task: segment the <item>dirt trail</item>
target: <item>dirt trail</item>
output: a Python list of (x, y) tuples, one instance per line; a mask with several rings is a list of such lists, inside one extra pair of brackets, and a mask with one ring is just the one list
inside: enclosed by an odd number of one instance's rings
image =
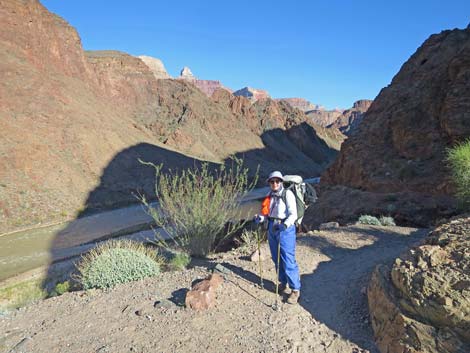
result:
[[(297, 255), (302, 277), (302, 297), (299, 305), (281, 304), (281, 311), (274, 311), (271, 307), (276, 297), (273, 292), (275, 273), (270, 259), (263, 263), (266, 289), (262, 290), (255, 285), (259, 282), (257, 263), (249, 262), (246, 256), (238, 251), (216, 256), (210, 261), (195, 262), (194, 267), (186, 271), (164, 273), (160, 277), (119, 286), (113, 290), (68, 293), (4, 315), (0, 319), (0, 332), (4, 333), (0, 341), (0, 351), (7, 352), (225, 352), (326, 352), (330, 353), (363, 352), (377, 353), (368, 319), (365, 288), (372, 269), (376, 264), (391, 261), (401, 252), (424, 237), (427, 230), (411, 228), (351, 226), (332, 231), (311, 233), (299, 237)], [(222, 263), (233, 271), (218, 290), (216, 308), (200, 313), (182, 308), (181, 304), (192, 281), (206, 276), (215, 263)]]

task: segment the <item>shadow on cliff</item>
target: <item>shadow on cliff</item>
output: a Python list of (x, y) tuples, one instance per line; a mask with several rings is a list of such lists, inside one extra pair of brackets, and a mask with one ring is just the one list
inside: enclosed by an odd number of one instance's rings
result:
[[(50, 256), (53, 262), (72, 257), (91, 248), (96, 240), (106, 239), (110, 234), (114, 236), (133, 233), (148, 227), (151, 218), (143, 212), (137, 196), (144, 195), (148, 201), (156, 201), (155, 186), (155, 170), (150, 166), (142, 164), (139, 160), (152, 163), (156, 165), (163, 164), (162, 173), (176, 173), (184, 169), (193, 169), (201, 166), (204, 161), (167, 149), (146, 143), (142, 143), (123, 150), (117, 154), (104, 169), (98, 186), (90, 192), (80, 214), (62, 230), (56, 234), (49, 250)], [(252, 178), (260, 165), (259, 185), (265, 186), (264, 181), (271, 170), (280, 170), (286, 174), (298, 174), (308, 177), (317, 177), (337, 153), (328, 147), (306, 123), (286, 131), (279, 129), (273, 129), (262, 134), (263, 148), (237, 153), (235, 157), (244, 159), (244, 165), (249, 168), (249, 174)], [(43, 286), (50, 291), (53, 283), (64, 279), (59, 275), (65, 270), (51, 264)], [(215, 170), (220, 165), (208, 162), (209, 170)], [(223, 162), (229, 167), (234, 161), (229, 158)]]

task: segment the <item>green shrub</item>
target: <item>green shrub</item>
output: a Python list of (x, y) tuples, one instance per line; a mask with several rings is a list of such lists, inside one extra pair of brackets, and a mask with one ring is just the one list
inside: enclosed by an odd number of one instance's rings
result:
[(61, 283), (57, 283), (54, 289), (54, 290), (57, 295), (61, 295), (65, 293), (70, 291), (71, 287), (70, 283), (69, 281), (65, 281)]
[(109, 288), (113, 287), (117, 284), (138, 280), (143, 278), (157, 275), (160, 271), (161, 260), (157, 257), (156, 253), (143, 245), (134, 241), (121, 240), (115, 241), (111, 240), (104, 243), (93, 249), (82, 257), (81, 261), (77, 267), (79, 272), (78, 279), (84, 289), (97, 288)]
[(191, 261), (191, 257), (186, 253), (181, 252), (173, 255), (169, 261), (168, 264), (169, 269), (174, 270), (182, 270), (186, 268), (189, 265)]
[[(253, 189), (257, 178), (252, 182), (248, 182), (248, 169), (242, 167), (242, 160), (235, 159), (231, 169), (222, 165), (218, 170), (210, 171), (207, 163), (198, 168), (185, 170), (178, 174), (170, 172), (166, 174), (162, 173), (162, 165), (156, 166), (150, 163), (141, 162), (156, 168), (156, 193), (159, 204), (158, 208), (150, 206), (143, 196), (141, 200), (146, 207), (158, 226), (164, 229), (177, 248), (193, 256), (205, 256), (216, 248), (217, 244), (241, 228), (245, 223), (236, 221), (241, 219), (240, 195)], [(158, 244), (168, 246), (166, 241), (157, 232), (156, 236)], [(231, 218), (234, 222), (228, 222)]]
[(379, 220), (381, 225), (384, 226), (394, 226), (396, 225), (394, 220), (393, 217), (387, 216), (381, 216)]
[(447, 161), (451, 169), (452, 179), (456, 189), (456, 195), (462, 208), (466, 210), (470, 209), (470, 139), (465, 141), (454, 146), (447, 151)]
[(380, 226), (381, 224), (381, 222), (376, 217), (369, 215), (361, 215), (358, 220), (357, 223), (367, 225), (376, 225)]

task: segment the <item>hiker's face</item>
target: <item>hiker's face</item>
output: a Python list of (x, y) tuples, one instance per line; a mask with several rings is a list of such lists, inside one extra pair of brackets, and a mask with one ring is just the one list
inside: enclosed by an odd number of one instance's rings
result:
[(274, 178), (272, 179), (270, 179), (269, 182), (271, 189), (271, 190), (275, 191), (279, 190), (280, 187), (282, 182), (280, 179)]

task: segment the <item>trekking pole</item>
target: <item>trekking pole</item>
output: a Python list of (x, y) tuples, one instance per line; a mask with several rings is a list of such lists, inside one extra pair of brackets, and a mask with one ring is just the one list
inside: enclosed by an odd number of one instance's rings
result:
[(264, 289), (263, 278), (262, 270), (261, 251), (261, 241), (260, 228), (258, 224), (257, 233), (258, 252), (259, 267), (260, 277), (260, 283), (261, 289)]
[(280, 232), (278, 235), (279, 239), (278, 237), (277, 257), (276, 280), (276, 291), (275, 296), (276, 294), (275, 302), (273, 306), (273, 308), (275, 311), (279, 311), (280, 309), (279, 302), (278, 304), (279, 296), (279, 278), (280, 258)]

